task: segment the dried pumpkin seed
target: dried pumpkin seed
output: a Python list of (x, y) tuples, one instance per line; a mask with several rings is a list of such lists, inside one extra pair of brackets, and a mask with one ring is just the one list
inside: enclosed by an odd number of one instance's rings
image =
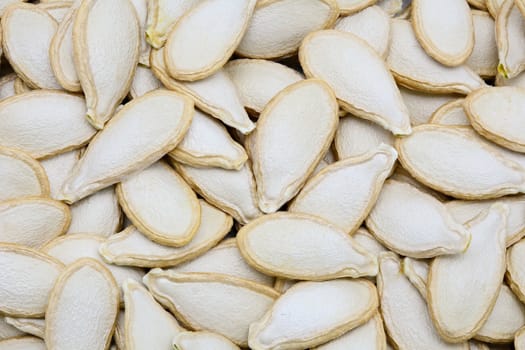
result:
[(52, 156), (52, 157), (41, 160), (40, 164), (44, 169), (49, 181), (50, 191), (50, 196), (53, 198), (57, 198), (60, 190), (79, 158), (80, 151), (76, 150), (74, 150), (63, 153)]
[(45, 320), (40, 318), (23, 318), (5, 317), (5, 321), (9, 324), (23, 332), (37, 337), (43, 339), (45, 331)]
[(366, 8), (371, 5), (373, 5), (376, 0), (336, 0), (342, 14), (346, 15), (351, 14)]
[(201, 331), (199, 332), (179, 332), (173, 339), (173, 346), (175, 350), (204, 350), (208, 349), (223, 350), (239, 350), (240, 348), (229, 340), (229, 339), (216, 333)]
[(435, 111), (430, 121), (431, 124), (447, 125), (464, 126), (470, 126), (470, 122), (466, 114), (463, 106), (464, 106), (465, 99), (458, 99), (445, 104)]
[(523, 303), (525, 300), (525, 272), (523, 268), (522, 260), (525, 255), (525, 240), (522, 239), (508, 249), (507, 254), (507, 274), (506, 276), (510, 286), (513, 291), (519, 298)]
[(14, 83), (18, 77), (16, 73), (11, 73), (0, 78), (0, 100), (2, 100), (8, 97), (14, 96), (16, 93), (14, 87)]
[(76, 6), (74, 6), (59, 24), (56, 32), (51, 41), (49, 49), (50, 61), (51, 67), (57, 80), (63, 88), (69, 91), (76, 92), (82, 91), (74, 60), (73, 41), (73, 26), (76, 13)]
[(495, 35), (495, 21), (487, 12), (474, 10), (472, 13), (475, 40), (473, 52), (466, 61), (465, 64), (482, 77), (493, 77), (497, 75), (498, 57), (498, 50)]
[(14, 338), (0, 341), (0, 349), (3, 350), (44, 350), (48, 349), (45, 344), (43, 340), (35, 337), (23, 336), (25, 337)]
[(142, 96), (149, 92), (157, 89), (162, 87), (162, 83), (155, 77), (151, 69), (139, 65), (136, 70), (131, 84), (129, 93), (132, 98), (137, 98)]
[(523, 31), (525, 27), (525, 20), (513, 0), (505, 0), (502, 4), (498, 12), (496, 19), (496, 39), (499, 59), (498, 72), (506, 78), (514, 78), (520, 73), (525, 70), (525, 54), (523, 53), (525, 48), (525, 35)]

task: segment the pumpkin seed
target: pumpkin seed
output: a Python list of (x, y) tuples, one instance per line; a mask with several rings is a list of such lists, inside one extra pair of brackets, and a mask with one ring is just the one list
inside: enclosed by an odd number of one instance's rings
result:
[(525, 253), (525, 240), (522, 239), (512, 246), (511, 246), (507, 252), (507, 273), (506, 277), (509, 282), (509, 285), (513, 291), (519, 298), (523, 302), (525, 299), (525, 273), (524, 273), (521, 261)]
[(175, 350), (204, 350), (208, 349), (225, 350), (236, 350), (240, 349), (237, 345), (233, 344), (229, 339), (218, 334), (210, 332), (200, 331), (202, 332), (181, 332), (176, 335), (173, 340), (173, 346)]
[(3, 350), (45, 350), (47, 349), (46, 345), (43, 340), (35, 337), (24, 336), (24, 337), (8, 339), (6, 340), (0, 341), (0, 349)]
[(470, 126), (470, 122), (466, 114), (463, 106), (464, 106), (465, 99), (457, 99), (445, 104), (435, 111), (430, 121), (431, 124), (447, 125), (464, 126)]
[(9, 324), (23, 332), (30, 334), (42, 339), (44, 338), (45, 326), (45, 320), (38, 318), (23, 318), (5, 317), (5, 321)]
[(59, 154), (46, 159), (41, 160), (40, 164), (44, 169), (49, 181), (50, 191), (51, 198), (57, 198), (60, 190), (79, 158), (79, 150), (73, 150), (68, 152)]
[(522, 52), (525, 47), (525, 36), (522, 31), (525, 29), (525, 21), (521, 13), (513, 0), (507, 0), (502, 3), (496, 18), (496, 39), (499, 59), (498, 72), (506, 78), (514, 78), (521, 72), (525, 70), (525, 54)]
[(427, 300), (427, 283), (428, 279), (429, 267), (428, 263), (423, 260), (413, 259), (405, 256), (402, 263), (403, 273), (420, 293), (423, 299)]
[(16, 73), (11, 73), (0, 78), (0, 100), (2, 100), (8, 97), (14, 96), (16, 93), (14, 89), (14, 83), (15, 81), (18, 77)]
[(149, 92), (157, 89), (162, 87), (162, 83), (155, 77), (151, 69), (138, 65), (133, 80), (131, 84), (129, 93), (131, 97), (135, 99), (144, 95)]
[(367, 7), (371, 5), (376, 1), (374, 0), (336, 0), (342, 14), (346, 15), (351, 14), (366, 8)]
[(495, 35), (495, 21), (487, 12), (474, 10), (472, 13), (475, 40), (473, 52), (466, 61), (466, 65), (482, 77), (493, 77), (497, 75), (498, 57), (498, 50)]

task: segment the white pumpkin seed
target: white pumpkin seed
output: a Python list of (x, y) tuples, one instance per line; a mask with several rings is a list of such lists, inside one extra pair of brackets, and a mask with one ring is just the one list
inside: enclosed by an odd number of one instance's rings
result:
[(463, 252), (468, 246), (470, 241), (470, 233), (457, 223), (447, 211), (445, 206), (432, 196), (421, 191), (409, 184), (391, 180), (387, 180), (382, 189), (378, 199), (366, 220), (366, 224), (371, 233), (384, 245), (393, 251), (403, 255), (415, 258), (429, 258), (445, 254), (455, 254)]
[(307, 182), (287, 210), (292, 212), (305, 213), (318, 216), (339, 227), (345, 232), (352, 234), (359, 227), (370, 212), (380, 194), (381, 189), (385, 180), (390, 174), (397, 158), (397, 153), (391, 146), (380, 145), (377, 149), (360, 157), (348, 158), (331, 164)]
[(422, 125), (415, 128), (412, 135), (396, 141), (396, 146), (401, 164), (419, 181), (428, 186), (439, 191), (457, 198), (470, 199), (479, 199), (492, 198), (524, 191), (525, 172), (518, 165), (503, 158), (461, 128), (452, 126), (430, 125)]
[[(371, 120), (398, 135), (405, 135), (411, 133), (408, 110), (404, 104), (398, 89), (385, 63), (373, 49), (361, 39), (352, 34), (333, 30), (324, 30), (309, 34), (302, 43), (299, 53), (299, 59), (307, 77), (315, 77), (325, 80), (334, 91), (342, 107), (347, 111), (358, 117)], [(372, 82), (370, 75), (375, 77)], [(333, 57), (339, 57), (335, 61)]]
[(22, 336), (26, 333), (13, 326), (9, 323), (8, 323), (6, 319), (10, 317), (0, 317), (0, 341), (2, 341), (8, 339)]
[(274, 282), (273, 278), (262, 273), (254, 269), (246, 263), (240, 252), (235, 238), (231, 238), (225, 240), (204, 254), (194, 259), (174, 267), (170, 271), (187, 273), (194, 272), (217, 273), (245, 279), (264, 285), (273, 286)]
[(474, 45), (474, 31), (472, 15), (467, 2), (463, 0), (443, 0), (439, 1), (427, 0), (413, 0), (412, 5), (411, 19), (417, 39), (428, 55), (442, 64), (449, 66), (457, 66), (463, 64), (472, 53)]
[[(144, 282), (156, 299), (166, 307), (184, 324), (195, 330), (206, 330), (218, 333), (228, 338), (235, 343), (246, 347), (248, 339), (248, 329), (252, 323), (260, 319), (270, 307), (279, 294), (271, 288), (241, 279), (223, 275), (204, 273), (191, 273), (185, 274), (153, 269), (144, 277)], [(235, 315), (234, 319), (227, 315)]]
[(377, 1), (375, 0), (336, 0), (342, 14), (345, 15), (351, 14), (359, 11), (366, 8), (367, 7), (372, 5)]
[(372, 255), (378, 257), (380, 253), (388, 251), (386, 248), (373, 237), (366, 228), (359, 228), (352, 236), (355, 242), (356, 242)]
[(85, 100), (81, 97), (56, 91), (40, 90), (14, 96), (0, 101), (0, 145), (19, 149), (25, 151), (35, 158), (40, 158), (50, 156), (70, 150), (79, 148), (87, 143), (96, 132), (84, 119), (85, 111)]
[(180, 176), (167, 163), (158, 162), (143, 170), (126, 178), (116, 186), (116, 191), (120, 204), (130, 221), (145, 235), (151, 240), (160, 244), (176, 247), (186, 245), (194, 236), (200, 224), (200, 206), (196, 195)]
[(473, 71), (483, 77), (493, 77), (497, 75), (498, 57), (498, 50), (495, 35), (495, 21), (487, 12), (474, 10), (472, 13), (475, 41), (472, 53), (465, 62)]
[(255, 124), (251, 121), (240, 100), (234, 84), (224, 70), (219, 70), (214, 74), (204, 79), (192, 82), (183, 82), (175, 80), (168, 75), (164, 62), (163, 53), (164, 48), (159, 50), (152, 50), (151, 57), (151, 67), (154, 73), (167, 88), (190, 96), (194, 99), (196, 107), (216, 118), (220, 120), (225, 124), (235, 128), (244, 134), (251, 132), (255, 128)]
[(57, 29), (57, 22), (49, 15), (45, 11), (38, 8), (32, 4), (20, 4), (9, 7), (2, 16), (2, 44), (4, 52), (15, 72), (32, 88), (49, 89), (60, 89), (61, 87), (56, 80), (51, 68), (48, 50), (51, 40)]
[(434, 112), (430, 121), (431, 124), (447, 125), (464, 126), (470, 126), (470, 122), (466, 114), (463, 106), (466, 99), (458, 99), (447, 103), (442, 106)]
[(136, 70), (133, 80), (130, 87), (130, 96), (134, 99), (142, 96), (149, 92), (157, 89), (162, 87), (162, 83), (155, 77), (151, 69), (139, 65)]
[(519, 298), (523, 303), (525, 300), (525, 272), (522, 261), (525, 255), (525, 240), (522, 239), (512, 246), (511, 246), (507, 252), (507, 278), (509, 285), (513, 291)]
[(109, 271), (99, 262), (89, 258), (79, 260), (66, 268), (57, 281), (49, 301), (49, 305), (46, 314), (45, 342), (49, 350), (69, 349), (86, 350), (101, 350), (108, 349), (114, 329), (119, 305), (119, 291), (114, 279)]
[[(297, 51), (303, 39), (311, 32), (332, 27), (339, 13), (338, 7), (335, 0), (266, 0), (258, 2), (245, 34), (236, 49), (237, 54), (245, 57), (270, 59), (292, 55)], [(298, 12), (302, 15), (297, 16)]]
[(164, 57), (169, 74), (175, 79), (192, 81), (210, 76), (222, 67), (230, 57), (241, 41), (246, 30), (257, 0), (208, 0), (200, 3), (186, 12), (177, 22), (169, 33), (165, 44)]
[(220, 122), (195, 109), (191, 124), (185, 136), (175, 149), (170, 152), (169, 156), (179, 162), (198, 167), (220, 167), (226, 169), (234, 169), (239, 170), (246, 161), (248, 157), (243, 147), (233, 140), (225, 127)]
[(43, 340), (35, 337), (24, 336), (24, 337), (9, 339), (0, 341), (0, 349), (3, 350), (44, 350), (48, 349), (45, 344)]
[(18, 150), (0, 146), (0, 169), (2, 169), (2, 175), (0, 178), (0, 200), (7, 200), (30, 196), (48, 196), (50, 191), (49, 181), (43, 168), (40, 164), (26, 153)]
[(452, 342), (461, 342), (474, 336), (483, 325), (489, 316), (497, 299), (505, 271), (505, 251), (506, 219), (509, 209), (501, 203), (496, 203), (465, 226), (472, 233), (472, 239), (469, 246), (463, 254), (436, 257), (431, 266), (428, 278), (428, 301), (430, 313), (438, 331), (443, 338)]
[(190, 260), (202, 254), (217, 244), (231, 229), (233, 222), (232, 218), (221, 211), (200, 200), (201, 208), (201, 223), (194, 237), (186, 246), (180, 247), (170, 247), (159, 245), (149, 240), (133, 226), (128, 227), (123, 231), (110, 237), (106, 242), (102, 243), (99, 251), (105, 260), (113, 264), (147, 267), (158, 267), (173, 266)]
[(264, 108), (275, 95), (290, 85), (304, 79), (302, 74), (284, 65), (271, 61), (256, 59), (237, 59), (228, 62), (224, 67), (235, 86), (239, 97), (242, 103), (246, 109), (255, 114), (261, 113)]
[[(260, 116), (256, 130), (249, 137), (249, 146), (248, 151), (252, 157), (254, 174), (259, 198), (259, 208), (264, 212), (269, 213), (274, 212), (290, 199), (296, 195), (323, 155), (329, 148), (338, 124), (337, 105), (336, 99), (328, 85), (319, 80), (308, 79), (294, 84), (281, 91), (266, 107)], [(281, 152), (285, 141), (287, 145), (287, 152)], [(286, 139), (282, 139), (282, 135), (287, 135)]]
[(23, 318), (5, 317), (5, 321), (9, 324), (23, 332), (37, 337), (43, 339), (45, 330), (45, 320), (40, 318)]
[(139, 58), (140, 40), (139, 23), (134, 6), (129, 0), (116, 0), (112, 1), (94, 0), (87, 0), (81, 2), (74, 20), (73, 29), (73, 44), (74, 60), (79, 79), (87, 101), (87, 117), (91, 124), (98, 129), (102, 129), (104, 125), (113, 115), (116, 109), (129, 90)]
[(381, 311), (387, 332), (392, 343), (399, 349), (440, 349), (469, 350), (468, 343), (458, 344), (450, 344), (441, 339), (436, 330), (428, 311), (426, 302), (419, 292), (402, 272), (401, 262), (395, 253), (382, 253), (379, 258), (379, 273), (377, 277), (377, 286), (379, 293)]
[(58, 198), (59, 192), (79, 158), (79, 150), (71, 151), (59, 154), (46, 159), (41, 160), (40, 164), (44, 169), (49, 181), (50, 191), (50, 196), (53, 198)]
[(415, 34), (409, 21), (394, 18), (391, 22), (391, 43), (387, 62), (397, 82), (402, 85), (415, 90), (433, 93), (454, 93), (467, 94), (472, 91), (485, 86), (483, 80), (473, 71), (465, 65), (450, 67), (445, 66), (429, 57), (417, 41)]
[(15, 81), (18, 77), (16, 73), (11, 73), (0, 78), (0, 100), (2, 100), (8, 97), (14, 96), (16, 93), (14, 89), (14, 83)]
[(406, 256), (403, 260), (402, 265), (403, 273), (413, 285), (420, 293), (423, 299), (427, 300), (427, 286), (429, 267), (428, 263), (423, 260), (413, 259)]
[(82, 157), (77, 164), (62, 189), (60, 198), (71, 204), (99, 190), (121, 181), (123, 177), (151, 165), (179, 143), (190, 125), (193, 111), (193, 103), (188, 97), (164, 90), (157, 90), (133, 100), (118, 112), (100, 133), (90, 143)]
[(496, 39), (499, 59), (498, 72), (506, 78), (514, 78), (520, 73), (525, 70), (525, 35), (522, 30), (525, 30), (525, 20), (513, 0), (505, 0), (502, 4), (498, 12), (495, 23), (496, 33)]
[(1, 0), (0, 3), (0, 16), (3, 16), (4, 13), (7, 8), (11, 5), (16, 4), (21, 4), (19, 3), (27, 1), (25, 0)]
[(145, 34), (147, 26), (148, 4), (149, 0), (130, 0), (134, 7), (136, 11), (139, 22), (140, 29), (139, 30), (140, 40), (139, 63), (142, 65), (149, 67), (149, 59), (151, 47), (146, 40)]
[(173, 339), (173, 346), (175, 350), (205, 350), (209, 349), (220, 350), (239, 350), (240, 348), (229, 340), (229, 339), (216, 333), (201, 331), (199, 332), (179, 332)]
[(123, 284), (125, 307), (125, 339), (126, 349), (135, 350), (146, 350), (150, 349), (167, 350), (171, 349), (172, 340), (175, 335), (184, 330), (178, 323), (174, 317), (165, 310), (158, 304), (150, 293), (139, 283), (132, 280), (128, 280)]
[(456, 99), (457, 99), (457, 95), (449, 94), (432, 94), (411, 90), (400, 86), (400, 91), (404, 101), (409, 111), (411, 125), (415, 126), (428, 123), (434, 112), (447, 103)]
[[(525, 95), (525, 89), (510, 87), (498, 87), (481, 89), (469, 95), (464, 103), (465, 110), (474, 129), (483, 136), (496, 143), (511, 150), (525, 153), (525, 128), (523, 127), (522, 116), (525, 106), (522, 101)], [(500, 117), (503, 112), (505, 117)]]
[(514, 344), (516, 350), (524, 350), (525, 348), (525, 327), (524, 327), (518, 331), (515, 335)]
[[(377, 311), (378, 301), (376, 289), (372, 283), (364, 280), (339, 279), (322, 282), (299, 282), (285, 292), (273, 305), (262, 318), (250, 326), (249, 343), (251, 348), (259, 350), (267, 349), (306, 348), (314, 347), (331, 340), (367, 322)], [(305, 308), (304, 305), (316, 305), (316, 308)]]
[(359, 245), (346, 233), (339, 228), (313, 215), (294, 213), (276, 213), (256, 219), (240, 229), (237, 235), (239, 248), (246, 261), (252, 266), (265, 274), (292, 279), (311, 280), (322, 280), (345, 277), (374, 276), (377, 272), (377, 264), (374, 257)]
[(0, 244), (0, 258), (1, 266), (5, 269), (0, 280), (0, 311), (5, 315), (23, 317), (42, 317), (46, 311), (50, 294), (54, 284), (63, 268), (63, 264), (47, 255), (32, 249), (10, 244)]
[[(68, 14), (74, 3), (75, 2), (71, 0), (66, 0), (62, 1), (59, 0), (48, 3), (40, 3), (36, 5), (39, 8), (46, 11), (57, 23), (60, 23), (67, 14)], [(80, 1), (76, 0), (75, 1)]]

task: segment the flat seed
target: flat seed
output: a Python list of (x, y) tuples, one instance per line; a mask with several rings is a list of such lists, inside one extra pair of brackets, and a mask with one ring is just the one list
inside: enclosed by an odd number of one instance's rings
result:
[(485, 86), (483, 80), (473, 71), (465, 65), (453, 67), (447, 67), (432, 59), (423, 49), (418, 43), (410, 22), (406, 20), (396, 19), (391, 20), (391, 43), (387, 62), (397, 82), (402, 85), (415, 90), (436, 93), (454, 93), (467, 94), (472, 91)]
[(351, 236), (354, 240), (356, 242), (366, 250), (374, 256), (378, 257), (380, 253), (388, 251), (385, 247), (374, 238), (366, 228), (360, 228)]
[(143, 350), (153, 349), (166, 350), (170, 349), (173, 337), (184, 330), (178, 323), (175, 318), (158, 304), (150, 293), (138, 282), (132, 280), (128, 280), (123, 284), (125, 306), (126, 310), (125, 315), (125, 323), (126, 349)]
[(139, 64), (149, 67), (149, 59), (151, 47), (146, 40), (145, 34), (147, 26), (148, 4), (149, 0), (130, 0), (136, 10), (140, 28), (139, 30), (140, 36)]
[(405, 256), (402, 263), (403, 273), (420, 293), (423, 299), (427, 300), (427, 283), (428, 279), (429, 267), (428, 263), (423, 260), (413, 259)]
[(155, 77), (153, 73), (149, 68), (138, 65), (133, 80), (130, 87), (130, 96), (134, 99), (142, 96), (149, 92), (157, 89), (162, 87), (162, 83)]
[(431, 315), (436, 327), (443, 338), (452, 342), (461, 342), (474, 336), (483, 325), (489, 316), (495, 304), (501, 285), (505, 271), (505, 244), (507, 207), (500, 203), (496, 203), (465, 226), (472, 233), (472, 239), (469, 246), (463, 254), (439, 257), (434, 260), (431, 266), (428, 279), (428, 292), (427, 296)]
[(519, 298), (523, 302), (525, 299), (525, 271), (522, 262), (525, 255), (525, 240), (522, 239), (512, 246), (509, 249), (507, 253), (507, 273), (506, 277), (509, 282), (509, 285), (513, 291)]
[(273, 286), (274, 282), (274, 278), (266, 275), (254, 269), (246, 263), (237, 245), (237, 241), (234, 237), (225, 240), (204, 254), (194, 259), (174, 267), (170, 271), (188, 273), (194, 272), (215, 273), (222, 274), (245, 279), (250, 281), (269, 286)]
[[(441, 339), (436, 330), (429, 313), (426, 302), (419, 292), (402, 272), (401, 262), (395, 253), (382, 253), (379, 259), (379, 273), (377, 277), (377, 286), (379, 293), (381, 311), (387, 332), (392, 342), (397, 348), (412, 349), (442, 349), (469, 350), (468, 343), (458, 344), (450, 344)], [(406, 332), (409, 328), (412, 332)]]
[(240, 99), (245, 108), (255, 114), (259, 114), (275, 95), (290, 85), (305, 78), (300, 73), (282, 64), (270, 61), (258, 59), (237, 59), (228, 62), (224, 67), (236, 88)]
[[(303, 39), (311, 32), (332, 27), (339, 13), (337, 5), (335, 0), (315, 0), (311, 1), (299, 0), (265, 0), (258, 3), (244, 35), (236, 50), (238, 55), (254, 58), (277, 58), (292, 55), (297, 51)], [(296, 16), (299, 12), (302, 16)]]
[(463, 106), (466, 99), (458, 99), (447, 103), (434, 112), (430, 121), (431, 124), (447, 125), (464, 126), (470, 126), (470, 122), (466, 114)]
[(521, 350), (525, 349), (525, 327), (521, 329), (515, 334), (514, 344), (516, 350)]
[(397, 153), (391, 146), (381, 145), (376, 149), (365, 155), (354, 158), (347, 158), (329, 165), (318, 174), (307, 182), (288, 208), (289, 212), (305, 213), (318, 216), (339, 227), (345, 232), (353, 233), (359, 227), (370, 212), (380, 194), (384, 182), (391, 172), (397, 158)]
[[(490, 140), (502, 146), (517, 152), (525, 153), (525, 128), (523, 124), (522, 117), (525, 105), (522, 101), (525, 96), (525, 89), (510, 87), (498, 87), (481, 89), (469, 95), (465, 102), (465, 110), (474, 129), (479, 133)], [(503, 112), (505, 117), (500, 117)]]
[[(260, 319), (270, 307), (279, 294), (271, 288), (241, 279), (217, 274), (201, 273), (194, 273), (182, 274), (154, 269), (149, 272), (144, 279), (144, 283), (148, 286), (150, 292), (184, 324), (195, 330), (206, 330), (219, 333), (239, 345), (246, 346), (248, 339), (248, 329), (252, 323)], [(226, 315), (237, 315), (233, 318)], [(208, 312), (213, 309), (213, 313)], [(223, 321), (228, 318), (228, 322)]]
[(19, 337), (21, 338), (16, 338), (0, 341), (0, 349), (3, 350), (47, 350), (46, 345), (43, 340), (35, 337)]
[(79, 260), (65, 269), (57, 281), (52, 293), (46, 313), (46, 320), (45, 341), (49, 350), (67, 349), (88, 350), (103, 350), (108, 348), (113, 334), (119, 303), (119, 295), (118, 288), (110, 272), (101, 264), (95, 260), (87, 258)]
[(525, 20), (522, 15), (517, 6), (514, 5), (514, 1), (510, 0), (506, 0), (501, 6), (496, 17), (496, 39), (498, 50), (499, 61), (498, 72), (506, 78), (514, 78), (520, 73), (525, 70), (525, 35), (522, 30), (525, 30)]
[(144, 234), (151, 240), (160, 244), (171, 246), (181, 246), (187, 244), (194, 236), (200, 224), (200, 206), (196, 195), (175, 170), (165, 163), (158, 162), (145, 169), (124, 179), (116, 188), (119, 202), (130, 221)]
[(69, 208), (60, 202), (45, 198), (31, 197), (23, 199), (18, 199), (6, 201), (0, 203), (0, 242), (17, 244), (37, 249), (54, 238), (65, 233), (69, 226), (71, 218)]
[(0, 169), (2, 169), (2, 175), (0, 178), (0, 201), (8, 200), (22, 197), (33, 196), (48, 196), (50, 191), (49, 181), (44, 170), (40, 164), (26, 153), (18, 150), (0, 146)]
[[(321, 282), (299, 282), (285, 292), (273, 305), (260, 320), (250, 325), (249, 346), (254, 349), (293, 348), (305, 348), (314, 347), (333, 339), (365, 323), (375, 314), (378, 304), (377, 293), (374, 285), (368, 281), (362, 280), (339, 279)], [(305, 303), (309, 305), (319, 305), (314, 308), (304, 308)]]
[(178, 248), (163, 246), (149, 240), (133, 226), (128, 227), (123, 231), (110, 237), (107, 241), (102, 244), (99, 251), (105, 260), (113, 264), (146, 267), (164, 267), (173, 266), (190, 260), (204, 253), (217, 244), (230, 230), (233, 224), (232, 218), (221, 211), (200, 200), (201, 208), (201, 223), (194, 237), (187, 245)]
[(429, 121), (434, 112), (447, 103), (456, 99), (458, 95), (450, 94), (434, 94), (412, 90), (400, 86), (400, 91), (404, 101), (409, 111), (410, 117), (410, 121), (412, 126), (429, 123)]
[(435, 125), (422, 125), (415, 128), (411, 136), (396, 141), (396, 146), (401, 164), (419, 181), (432, 188), (457, 198), (470, 199), (481, 199), (498, 197), (508, 194), (513, 194), (525, 191), (524, 184), (524, 171), (515, 163), (505, 159), (481, 142), (459, 127)]
[(61, 190), (61, 199), (73, 203), (97, 191), (120, 181), (125, 176), (142, 169), (152, 164), (177, 145), (183, 137), (191, 122), (193, 103), (189, 98), (176, 93), (158, 89), (130, 102), (115, 115), (102, 132), (99, 133), (89, 145)]
[(69, 0), (58, 0), (48, 3), (40, 3), (35, 6), (45, 11), (59, 24), (67, 14), (72, 7), (75, 1)]
[(47, 255), (32, 249), (10, 244), (0, 244), (0, 261), (5, 270), (0, 281), (0, 311), (6, 315), (24, 317), (42, 317), (46, 311), (49, 296), (57, 278), (63, 269), (63, 264)]
[[(74, 20), (73, 31), (73, 44), (75, 65), (82, 88), (86, 96), (87, 106), (87, 117), (91, 124), (98, 129), (102, 129), (104, 125), (112, 116), (118, 106), (129, 90), (138, 61), (140, 45), (139, 23), (134, 5), (128, 0), (103, 1), (99, 0), (82, 1)], [(120, 14), (115, 18), (115, 13)]]
[(256, 0), (207, 0), (199, 3), (178, 20), (168, 35), (165, 47), (164, 54), (166, 65), (171, 76), (180, 80), (198, 80), (209, 76), (221, 68), (231, 56), (243, 37), (255, 7)]
[(475, 40), (473, 52), (466, 61), (465, 64), (482, 77), (493, 77), (497, 75), (498, 57), (498, 50), (495, 35), (495, 21), (487, 12), (474, 10), (472, 13)]
[(265, 274), (292, 279), (313, 280), (322, 280), (345, 277), (374, 276), (377, 272), (377, 265), (374, 257), (360, 246), (345, 232), (327, 222), (312, 215), (293, 213), (275, 213), (256, 220), (243, 227), (238, 233), (237, 237), (240, 251), (248, 263)]
[(428, 55), (445, 65), (450, 66), (457, 66), (463, 64), (473, 51), (474, 43), (474, 31), (472, 14), (467, 2), (463, 0), (443, 0), (438, 2), (430, 0), (414, 0), (412, 4), (412, 23), (417, 39)]
[[(375, 205), (366, 220), (366, 224), (370, 231), (381, 243), (397, 253), (415, 258), (429, 258), (445, 254), (455, 254), (463, 252), (468, 246), (470, 239), (470, 233), (454, 220), (440, 201), (408, 184), (392, 180), (387, 180)], [(407, 220), (408, 212), (412, 219)]]
[(336, 0), (342, 14), (345, 15), (351, 14), (359, 11), (365, 8), (374, 4), (375, 0)]
[(17, 78), (18, 77), (16, 73), (11, 73), (0, 78), (0, 100), (2, 100), (8, 97), (14, 96), (16, 93), (14, 89), (14, 83)]
[[(313, 32), (307, 36), (301, 45), (299, 59), (307, 77), (313, 77), (325, 80), (333, 90), (343, 108), (354, 115), (377, 123), (396, 134), (403, 135), (410, 134), (411, 131), (408, 112), (392, 76), (384, 62), (381, 58), (366, 42), (352, 34), (331, 30)], [(373, 82), (369, 79), (371, 74), (375, 77)], [(340, 59), (333, 60), (334, 56)]]
[(6, 317), (5, 319), (7, 323), (15, 327), (21, 331), (35, 336), (42, 339), (44, 338), (45, 326), (45, 320), (38, 318), (20, 318)]
[(57, 22), (49, 15), (44, 11), (31, 4), (19, 4), (9, 8), (2, 16), (2, 43), (4, 52), (13, 68), (22, 79), (26, 83), (33, 88), (50, 89), (60, 89), (61, 87), (56, 80), (51, 68), (48, 50), (51, 40), (57, 29)]
[(0, 101), (0, 146), (11, 147), (25, 151), (35, 158), (40, 158), (62, 153), (69, 150), (80, 148), (92, 138), (96, 131), (84, 120), (85, 110), (85, 101), (82, 97), (56, 91), (40, 90), (18, 95)]
[(181, 332), (174, 337), (173, 342), (173, 347), (178, 350), (204, 350), (208, 349), (223, 350), (239, 350), (240, 348), (229, 340), (229, 339), (218, 334), (210, 332), (200, 331), (202, 332)]
[(220, 167), (226, 169), (240, 169), (246, 161), (248, 157), (243, 147), (233, 140), (224, 125), (215, 119), (203, 113), (196, 110), (193, 116), (191, 124), (185, 136), (175, 149), (170, 152), (169, 156), (179, 162), (194, 166), (213, 167)]
[(12, 326), (11, 324), (7, 323), (7, 318), (9, 317), (1, 317), (0, 320), (0, 341), (2, 341), (8, 339), (22, 336), (26, 334), (25, 332), (21, 331), (16, 327)]
[[(279, 93), (266, 107), (260, 116), (256, 130), (249, 137), (250, 146), (248, 150), (252, 158), (254, 175), (256, 180), (259, 199), (259, 208), (266, 213), (275, 212), (298, 192), (330, 145), (338, 125), (337, 102), (329, 86), (320, 80), (305, 80), (294, 84)], [(287, 145), (287, 153), (281, 151), (285, 141)], [(286, 140), (280, 136), (287, 135)]]
[(49, 181), (50, 189), (50, 196), (53, 198), (58, 198), (59, 192), (66, 180), (79, 158), (80, 150), (73, 150), (68, 152), (63, 153), (41, 160), (40, 164), (44, 169)]

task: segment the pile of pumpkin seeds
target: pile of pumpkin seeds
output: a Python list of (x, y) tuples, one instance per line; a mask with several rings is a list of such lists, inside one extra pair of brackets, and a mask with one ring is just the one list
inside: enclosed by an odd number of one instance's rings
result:
[(0, 91), (0, 350), (231, 350), (245, 348), (257, 350), (315, 349), (322, 350), (470, 350), (525, 349), (525, 0), (165, 0), (0, 0), (2, 59)]

